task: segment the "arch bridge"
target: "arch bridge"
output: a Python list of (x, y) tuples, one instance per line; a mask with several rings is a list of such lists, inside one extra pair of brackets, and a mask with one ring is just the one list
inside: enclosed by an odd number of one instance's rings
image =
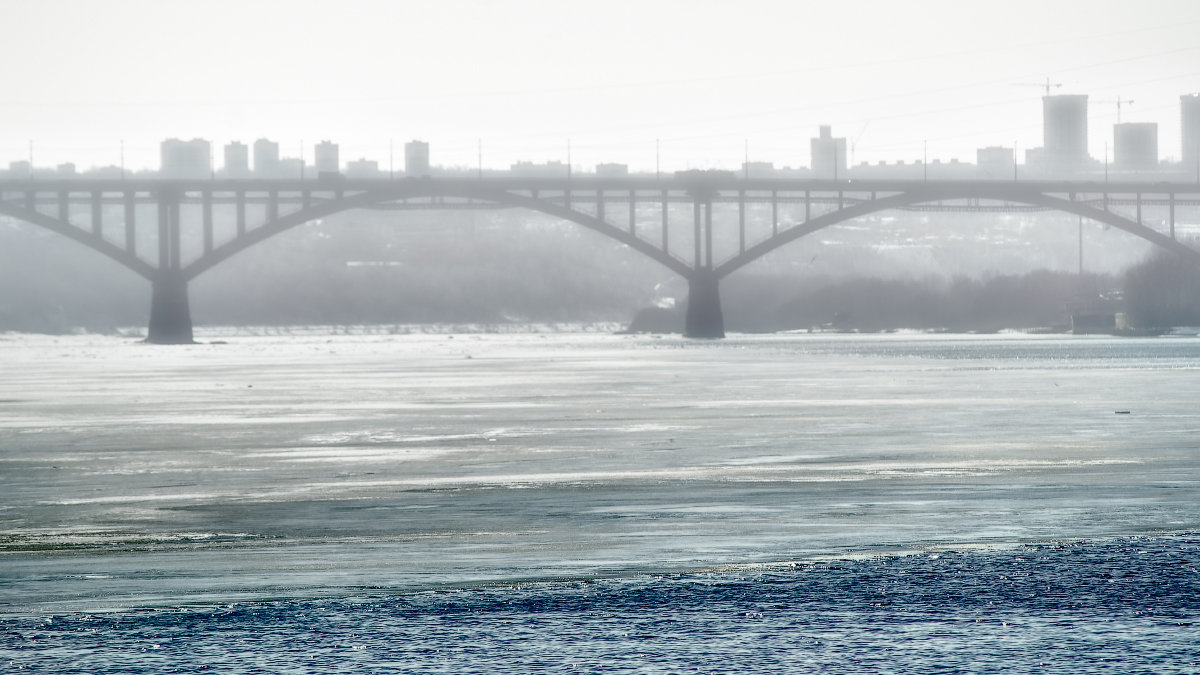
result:
[(227, 179), (199, 180), (127, 179), (0, 180), (0, 215), (46, 228), (94, 249), (149, 280), (153, 288), (147, 341), (162, 344), (191, 343), (193, 336), (187, 283), (238, 253), (297, 226), (353, 209), (442, 209), (523, 208), (570, 221), (614, 239), (687, 279), (689, 287), (684, 334), (694, 337), (721, 337), (725, 334), (718, 285), (724, 277), (780, 247), (824, 228), (886, 210), (981, 212), (1060, 211), (1112, 226), (1200, 263), (1200, 252), (1177, 239), (1176, 225), (1185, 209), (1193, 221), (1200, 202), (1200, 183), (924, 180), (818, 180), (748, 179), (723, 171), (686, 171), (667, 176), (529, 178), (502, 176), (347, 179), (337, 176), (311, 180)]

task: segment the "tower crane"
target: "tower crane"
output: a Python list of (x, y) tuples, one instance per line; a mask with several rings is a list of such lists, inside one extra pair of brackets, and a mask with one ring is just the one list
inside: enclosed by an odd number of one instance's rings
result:
[(862, 137), (870, 123), (868, 119), (862, 126), (850, 145), (850, 165), (853, 166), (855, 159), (855, 150), (859, 141)]
[(1093, 103), (1100, 104), (1115, 104), (1117, 115), (1116, 123), (1121, 124), (1121, 109), (1123, 105), (1132, 105), (1135, 101), (1131, 99), (1124, 99), (1118, 96), (1116, 99), (1090, 101)]
[(1035, 83), (1031, 82), (1013, 83), (1013, 86), (1036, 86), (1044, 89), (1045, 95), (1049, 96), (1052, 88), (1057, 89), (1062, 87), (1063, 83), (1052, 82), (1048, 76), (1044, 83)]

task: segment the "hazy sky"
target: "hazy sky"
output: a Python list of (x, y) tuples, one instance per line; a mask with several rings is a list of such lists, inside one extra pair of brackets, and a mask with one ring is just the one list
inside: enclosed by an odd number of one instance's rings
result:
[(976, 146), (1018, 144), (1019, 149), (1041, 145), (1041, 82), (1062, 83), (1052, 92), (1090, 94), (1090, 152), (1101, 158), (1122, 98), (1121, 121), (1158, 121), (1162, 156), (1179, 156), (1179, 94), (1200, 91), (1200, 0), (845, 0), (816, 3), (799, 0), (513, 0), (0, 0), (0, 165), (32, 155), (37, 166), (118, 164), (123, 142), (127, 168), (156, 167), (162, 138), (209, 138), (217, 148), (231, 140), (275, 139), (288, 156), (327, 138), (341, 144), (343, 161), (366, 156), (388, 166), (390, 141), (400, 158), (402, 142), (416, 138), (430, 141), (433, 164), (475, 166), (480, 143), (485, 166), (501, 168), (518, 159), (565, 160), (568, 145), (578, 168), (611, 161), (654, 170), (657, 144), (662, 168), (737, 168), (745, 156), (782, 165), (808, 165), (808, 140), (822, 123), (850, 140), (854, 162), (922, 158), (973, 160)]

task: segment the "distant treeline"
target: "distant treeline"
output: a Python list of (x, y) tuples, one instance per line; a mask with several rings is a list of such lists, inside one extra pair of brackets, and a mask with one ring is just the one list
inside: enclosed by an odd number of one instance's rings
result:
[(1102, 296), (1113, 288), (1113, 280), (1107, 276), (1085, 275), (1046, 271), (1037, 271), (1019, 276), (997, 276), (983, 280), (966, 278), (913, 280), (868, 278), (812, 283), (768, 311), (762, 307), (754, 308), (750, 298), (741, 298), (742, 290), (734, 285), (727, 294), (729, 321), (751, 331), (774, 331), (821, 327), (869, 332), (893, 329), (942, 329), (952, 331), (993, 331), (1008, 328), (1055, 327), (1069, 324), (1071, 308), (1104, 303)]
[[(1150, 330), (1181, 326), (1200, 326), (1200, 265), (1163, 250), (1118, 277), (1039, 270), (1027, 274), (976, 279), (967, 278), (889, 279), (876, 278), (810, 279), (793, 285), (782, 295), (778, 279), (748, 277), (728, 279), (721, 288), (727, 329), (750, 332), (816, 329), (847, 330), (869, 332), (903, 329), (989, 332), (1005, 329), (1068, 329), (1073, 314), (1124, 312), (1131, 326)], [(631, 327), (635, 330), (678, 330), (682, 324), (682, 313), (651, 309), (642, 312)]]
[(1148, 260), (1128, 270), (1123, 277), (1123, 288), (1126, 311), (1131, 323), (1136, 326), (1148, 328), (1163, 328), (1175, 326), (1200, 326), (1200, 265), (1173, 253), (1161, 249), (1155, 251)]
[[(432, 215), (420, 221), (421, 228), (400, 228), (369, 220), (302, 227), (245, 252), (191, 283), (192, 312), (197, 325), (267, 325), (552, 322), (628, 322), (643, 309), (673, 297), (677, 308), (646, 313), (631, 328), (681, 330), (686, 282), (612, 241), (581, 229), (534, 222), (518, 227), (471, 216)], [(752, 332), (822, 328), (868, 331), (911, 328), (974, 331), (1067, 326), (1074, 311), (1125, 311), (1133, 325), (1146, 328), (1200, 324), (1200, 266), (1161, 251), (1118, 276), (1042, 271), (1007, 276), (981, 273), (978, 277), (870, 278), (860, 270), (843, 275), (756, 273), (752, 267), (726, 278), (721, 287), (727, 330)], [(143, 329), (148, 321), (150, 283), (111, 261), (56, 234), (36, 228), (0, 225), (0, 331), (62, 333), (79, 329), (104, 333), (124, 327)], [(847, 249), (845, 262), (857, 261), (862, 256)]]

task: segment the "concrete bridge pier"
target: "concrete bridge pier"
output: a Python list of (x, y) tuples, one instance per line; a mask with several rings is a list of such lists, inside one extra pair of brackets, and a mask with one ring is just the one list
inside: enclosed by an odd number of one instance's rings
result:
[(187, 284), (187, 279), (177, 273), (163, 272), (153, 281), (151, 307), (147, 337), (145, 342), (155, 344), (193, 344), (193, 326), (190, 313)]
[(723, 316), (719, 292), (719, 279), (709, 271), (703, 271), (689, 278), (689, 292), (685, 317), (684, 336), (696, 338), (724, 338), (725, 334)]

